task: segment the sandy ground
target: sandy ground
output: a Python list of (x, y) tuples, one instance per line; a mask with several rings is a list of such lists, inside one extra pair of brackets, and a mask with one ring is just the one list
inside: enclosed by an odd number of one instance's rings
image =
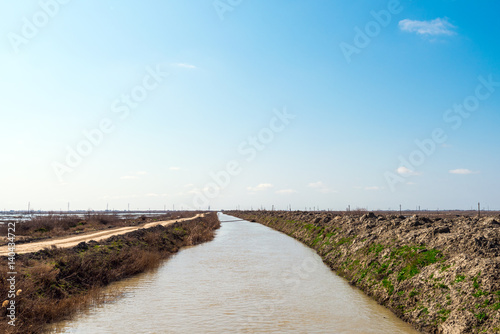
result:
[[(87, 233), (75, 236), (65, 237), (24, 244), (16, 245), (16, 253), (20, 254), (27, 253), (36, 252), (47, 247), (56, 246), (62, 248), (66, 248), (73, 247), (82, 242), (87, 242), (93, 240), (98, 241), (106, 239), (112, 236), (125, 234), (139, 229), (148, 228), (158, 225), (162, 225), (164, 226), (172, 224), (176, 222), (191, 220), (204, 215), (202, 214), (197, 214), (196, 216), (188, 218), (176, 219), (175, 220), (163, 221), (149, 223), (144, 225), (118, 228), (95, 232)], [(7, 245), (0, 247), (0, 256), (7, 256), (9, 252)]]

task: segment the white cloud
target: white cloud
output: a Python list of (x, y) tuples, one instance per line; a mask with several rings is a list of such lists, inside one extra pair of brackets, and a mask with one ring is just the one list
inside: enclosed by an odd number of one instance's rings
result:
[(366, 187), (364, 188), (365, 190), (374, 191), (382, 190), (383, 188), (384, 187), (373, 186), (369, 186), (371, 187)]
[(310, 183), (309, 182), (308, 187), (313, 188), (324, 188), (325, 186), (323, 182), (319, 181), (314, 183)]
[(396, 172), (401, 175), (405, 176), (414, 175), (420, 175), (421, 173), (416, 172), (407, 168), (407, 167), (402, 166), (398, 168), (397, 168)]
[(290, 194), (297, 193), (297, 191), (293, 189), (284, 189), (276, 191), (277, 194)]
[(403, 31), (414, 33), (421, 35), (452, 35), (456, 34), (454, 30), (457, 27), (450, 23), (447, 18), (437, 18), (430, 21), (422, 21), (405, 19), (399, 22), (399, 28)]
[(480, 172), (476, 171), (472, 171), (468, 169), (455, 169), (453, 170), (449, 170), (449, 173), (454, 174), (464, 175), (471, 174), (477, 174)]
[(196, 69), (197, 67), (193, 65), (185, 63), (176, 63), (171, 65), (173, 65), (173, 66), (182, 68), (191, 69)]
[(201, 192), (199, 188), (194, 188), (186, 192), (189, 194), (192, 194), (197, 195), (195, 194), (200, 194)]
[(137, 179), (138, 177), (134, 175), (128, 175), (120, 177), (120, 179), (127, 180), (133, 179)]
[(309, 182), (308, 187), (311, 188), (315, 189), (320, 192), (324, 193), (328, 193), (337, 192), (327, 187), (322, 181), (317, 181), (319, 182), (310, 183)]
[(267, 183), (262, 183), (255, 187), (247, 187), (247, 191), (248, 190), (251, 192), (263, 191), (275, 187), (271, 184)]

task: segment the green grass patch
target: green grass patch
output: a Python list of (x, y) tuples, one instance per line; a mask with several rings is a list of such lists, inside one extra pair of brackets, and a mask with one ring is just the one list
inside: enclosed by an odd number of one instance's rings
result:
[(384, 286), (385, 287), (389, 295), (392, 295), (394, 291), (394, 287), (391, 281), (390, 281), (386, 278), (382, 280), (383, 287)]
[(479, 272), (478, 275), (472, 278), (473, 283), (473, 287), (476, 289), (479, 289), (480, 285), (480, 282), (479, 284), (478, 279), (481, 274), (481, 272)]
[(337, 243), (337, 247), (338, 246), (345, 244), (349, 244), (353, 242), (351, 241), (355, 238), (353, 237), (345, 237), (341, 238)]
[(384, 246), (380, 244), (372, 244), (368, 249), (368, 253), (372, 253), (372, 252), (376, 254), (377, 256), (383, 249), (384, 251)]
[(486, 320), (487, 316), (486, 313), (482, 312), (481, 313), (475, 314), (475, 317), (481, 322), (485, 320)]
[(437, 312), (440, 316), (439, 315), (440, 320), (444, 322), (445, 321), (446, 321), (448, 316), (451, 311), (446, 309), (441, 309), (441, 310)]
[(451, 267), (451, 265), (443, 265), (441, 268), (441, 272), (443, 272), (447, 270), (447, 269)]
[(397, 279), (400, 281), (402, 281), (412, 277), (419, 273), (421, 268), (437, 262), (443, 259), (441, 251), (434, 249), (427, 250), (424, 246), (405, 246), (396, 250), (391, 253), (391, 257), (396, 258), (402, 258), (406, 264), (399, 273)]
[(304, 227), (305, 229), (310, 230), (315, 229), (315, 226), (312, 224), (305, 224)]
[(313, 239), (312, 246), (314, 246), (320, 241), (323, 239), (323, 235), (322, 234), (318, 235), (314, 240)]
[(473, 296), (477, 298), (483, 296), (488, 295), (488, 293), (484, 291), (479, 289), (479, 290), (476, 291), (473, 295)]

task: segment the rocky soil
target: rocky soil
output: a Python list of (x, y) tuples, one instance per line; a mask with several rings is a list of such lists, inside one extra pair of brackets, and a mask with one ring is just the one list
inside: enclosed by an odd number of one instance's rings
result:
[(476, 218), (462, 216), (452, 216), (445, 218), (432, 218), (416, 216), (376, 215), (372, 213), (356, 216), (327, 213), (268, 211), (235, 211), (228, 214), (251, 221), (256, 221), (294, 237), (316, 250), (330, 268), (392, 311), (402, 319), (424, 333), (500, 333), (500, 216)]

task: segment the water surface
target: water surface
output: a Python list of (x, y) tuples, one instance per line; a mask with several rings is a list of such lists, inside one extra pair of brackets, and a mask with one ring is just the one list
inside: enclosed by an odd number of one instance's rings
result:
[(331, 271), (315, 252), (292, 238), (259, 224), (243, 221), (233, 222), (236, 218), (225, 215), (219, 215), (222, 225), (213, 241), (194, 247), (184, 249), (161, 266), (158, 270), (137, 276), (111, 285), (106, 291), (123, 291), (122, 297), (111, 303), (93, 307), (73, 320), (57, 324), (53, 332), (60, 333), (277, 333), (419, 333)]

